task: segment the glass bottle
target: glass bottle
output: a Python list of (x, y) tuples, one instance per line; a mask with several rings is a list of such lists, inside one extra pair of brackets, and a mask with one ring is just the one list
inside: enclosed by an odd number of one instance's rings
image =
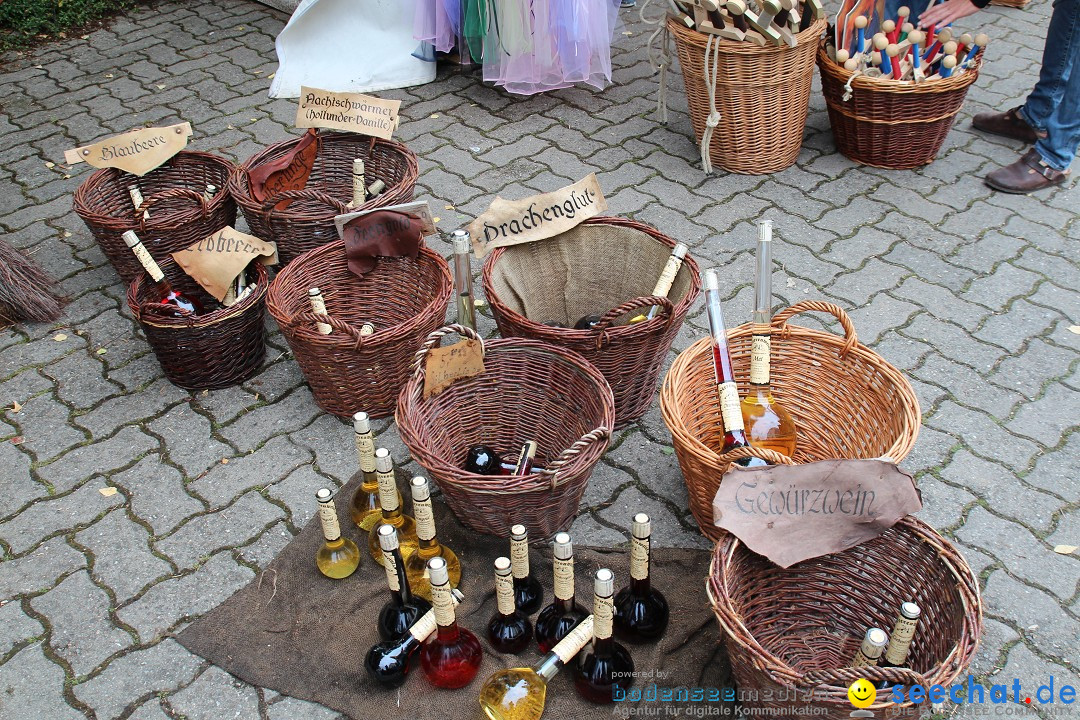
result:
[(771, 277), (772, 272), (771, 249), (772, 225), (771, 220), (761, 220), (759, 224), (759, 239), (757, 249), (757, 263), (755, 289), (755, 308), (753, 314), (753, 329), (750, 364), (750, 385), (748, 393), (741, 401), (741, 411), (748, 438), (752, 445), (774, 450), (790, 457), (794, 454), (796, 443), (796, 428), (790, 414), (772, 395), (770, 384), (770, 363), (772, 306)]
[[(381, 518), (381, 508), (379, 502), (379, 489), (375, 463), (375, 450), (373, 433), (370, 428), (369, 415), (365, 412), (358, 412), (353, 415), (354, 438), (359, 462), (359, 467), (363, 478), (353, 495), (350, 506), (350, 512), (353, 522), (363, 531), (370, 532)], [(400, 494), (398, 494), (398, 505), (402, 504)]]
[(456, 323), (474, 330), (476, 329), (475, 308), (472, 291), (472, 277), (470, 261), (470, 235), (467, 230), (459, 229), (452, 232), (453, 256), (457, 309), (456, 316)]
[(532, 637), (532, 626), (527, 615), (515, 607), (514, 586), (511, 570), (511, 559), (504, 557), (499, 557), (494, 560), (497, 611), (487, 625), (487, 637), (494, 649), (502, 653), (517, 654), (526, 648)]
[(889, 637), (887, 648), (878, 664), (882, 667), (903, 667), (907, 664), (907, 660), (913, 636), (921, 614), (921, 609), (916, 603), (908, 601), (901, 604), (899, 614)]
[(175, 317), (187, 317), (186, 313), (197, 315), (203, 314), (204, 309), (201, 303), (193, 297), (189, 297), (173, 288), (156, 262), (133, 230), (124, 231), (122, 236), (126, 244), (132, 251), (149, 276), (158, 302), (162, 304), (171, 305), (176, 308)]
[(614, 702), (613, 687), (620, 683), (624, 686), (629, 686), (633, 680), (634, 664), (631, 656), (625, 647), (612, 638), (613, 612), (614, 574), (608, 569), (602, 568), (596, 572), (594, 580), (593, 639), (591, 643), (579, 654), (574, 679), (575, 688), (580, 696), (594, 703), (605, 704)]
[[(677, 243), (673, 249), (667, 261), (651, 294), (658, 297), (667, 297), (676, 276), (681, 268), (683, 261), (688, 250), (688, 246), (682, 243)], [(647, 313), (636, 315), (629, 320), (631, 324), (653, 319), (661, 311), (661, 306), (651, 306)]]
[(445, 561), (451, 587), (456, 587), (460, 584), (461, 570), (461, 562), (453, 551), (438, 541), (430, 496), (430, 488), (426, 478), (418, 476), (411, 479), (411, 488), (418, 543), (417, 550), (406, 559), (405, 568), (410, 583), (416, 595), (431, 600), (431, 587), (428, 566), (428, 561), (435, 557), (442, 557)]
[[(136, 211), (142, 206), (144, 199), (140, 189), (137, 184), (131, 184), (128, 187), (130, 197), (133, 205)], [(144, 210), (142, 214), (144, 220), (148, 220), (150, 216), (148, 211)]]
[[(725, 453), (737, 448), (749, 446), (744, 430), (738, 390), (731, 364), (719, 293), (719, 284), (716, 270), (710, 269), (704, 272), (704, 281), (706, 308), (711, 332), (715, 377), (717, 384), (725, 433), (721, 452)], [(738, 464), (749, 467), (766, 466), (767, 462), (755, 457), (739, 459)]]
[(205, 190), (204, 197), (208, 203), (214, 198), (218, 191), (218, 187), (213, 184), (207, 184)]
[(510, 472), (511, 475), (530, 475), (533, 471), (533, 466), (537, 449), (537, 444), (534, 440), (529, 440), (524, 443), (516, 461)]
[(580, 318), (574, 325), (574, 329), (579, 330), (592, 330), (601, 320), (601, 315), (587, 315)]
[(562, 532), (555, 535), (553, 568), (554, 574), (554, 601), (540, 612), (536, 620), (535, 631), (539, 652), (546, 653), (561, 639), (575, 627), (587, 614), (574, 600), (574, 562), (572, 542), (569, 533)]
[[(325, 300), (319, 288), (314, 287), (309, 289), (309, 301), (312, 312), (317, 315), (328, 315)], [(319, 333), (325, 335), (332, 334), (332, 326), (324, 322), (316, 321), (316, 328)]]
[(391, 598), (380, 611), (377, 626), (380, 637), (384, 640), (400, 638), (412, 624), (432, 607), (427, 601), (412, 594), (400, 553), (396, 530), (393, 526), (381, 524), (376, 529), (383, 555), (388, 586), (391, 592)]
[(512, 668), (498, 671), (489, 677), (479, 693), (479, 702), (487, 720), (540, 720), (544, 709), (547, 685), (563, 666), (569, 663), (590, 640), (593, 632), (593, 616), (589, 615), (548, 652), (540, 663), (533, 667)]
[(888, 637), (883, 629), (872, 627), (867, 630), (859, 649), (851, 663), (851, 667), (876, 666), (879, 661), (888, 642)]
[(365, 167), (363, 159), (359, 158), (354, 158), (352, 165), (352, 199), (347, 208), (354, 209), (362, 205), (366, 200), (366, 193)]
[(494, 475), (501, 474), (502, 460), (495, 450), (486, 445), (478, 444), (469, 448), (464, 467), (467, 472), (484, 475)]
[[(383, 641), (371, 647), (365, 656), (364, 665), (369, 677), (383, 686), (391, 688), (398, 687), (404, 683), (424, 642), (436, 630), (435, 610), (429, 610), (409, 628), (407, 632), (398, 639)], [(452, 593), (454, 605), (459, 604), (463, 599), (463, 595), (456, 588)]]
[(638, 513), (633, 518), (632, 524), (630, 584), (619, 592), (614, 599), (614, 627), (618, 637), (634, 643), (647, 642), (659, 639), (665, 631), (669, 620), (669, 608), (665, 597), (660, 591), (651, 587), (649, 572), (651, 545), (651, 520), (646, 513)]
[[(383, 447), (375, 451), (376, 472), (379, 489), (380, 513), (379, 523), (391, 525), (397, 529), (400, 552), (405, 560), (416, 550), (418, 543), (415, 520), (410, 516), (404, 514), (401, 509), (401, 496), (395, 480), (393, 463), (389, 451)], [(383, 556), (377, 533), (369, 532), (369, 553), (382, 566)]]
[(322, 529), (325, 541), (316, 553), (316, 565), (322, 574), (333, 579), (341, 579), (349, 576), (356, 570), (360, 562), (360, 554), (356, 543), (350, 539), (342, 537), (332, 493), (329, 489), (324, 488), (317, 491), (316, 495)]
[(540, 609), (543, 599), (543, 589), (539, 581), (531, 575), (530, 568), (528, 535), (526, 527), (520, 523), (511, 527), (510, 557), (511, 557), (515, 606), (526, 615), (530, 615)]
[(436, 556), (430, 560), (428, 569), (431, 582), (433, 605), (437, 627), (435, 634), (426, 641), (420, 651), (421, 666), (429, 680), (438, 687), (453, 689), (464, 687), (473, 680), (481, 664), (483, 653), (480, 642), (473, 633), (457, 625), (445, 559)]

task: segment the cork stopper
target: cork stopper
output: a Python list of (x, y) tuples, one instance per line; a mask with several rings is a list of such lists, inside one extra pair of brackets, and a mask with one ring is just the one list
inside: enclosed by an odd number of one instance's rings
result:
[(896, 44), (890, 44), (886, 47), (885, 52), (890, 58), (898, 56), (899, 52), (899, 46)]
[(377, 533), (380, 546), (385, 552), (391, 552), (399, 548), (399, 543), (396, 528), (388, 524), (380, 524), (377, 530)]
[(963, 33), (960, 37), (960, 42), (966, 46), (970, 46), (973, 41), (972, 35), (969, 33)]
[(632, 526), (632, 532), (634, 537), (640, 539), (646, 539), (650, 537), (651, 533), (651, 521), (648, 515), (644, 513), (638, 513), (633, 517)]
[(431, 586), (436, 586), (447, 585), (449, 580), (445, 558), (435, 557), (428, 560), (428, 568)]
[(527, 540), (527, 530), (525, 526), (521, 524), (516, 524), (511, 527), (510, 531), (512, 540), (519, 541)]
[(707, 269), (704, 274), (704, 289), (708, 291), (719, 292), (719, 284), (717, 272), (713, 269)]
[(375, 452), (376, 470), (381, 473), (389, 473), (393, 471), (393, 465), (389, 450), (385, 448), (378, 448)]
[(370, 431), (369, 415), (365, 412), (360, 411), (355, 413), (352, 418), (353, 422), (353, 427), (356, 434), (362, 434)]
[(428, 480), (421, 476), (416, 476), (411, 479), (410, 484), (412, 495), (414, 501), (423, 501), (429, 499), (430, 495), (430, 490)]
[(900, 613), (905, 617), (912, 620), (917, 620), (921, 615), (921, 608), (916, 603), (908, 601), (901, 604)]
[(681, 243), (677, 243), (672, 252), (673, 256), (681, 260), (684, 259), (688, 251), (688, 247), (686, 244), (679, 242)]
[(309, 289), (309, 297), (316, 297), (322, 295), (321, 290), (317, 287), (313, 287)]
[(952, 69), (956, 67), (957, 61), (956, 56), (950, 54), (943, 58), (942, 63), (944, 68)]
[(944, 28), (936, 33), (936, 39), (940, 41), (943, 44), (951, 40), (953, 36), (952, 28)]
[(375, 333), (375, 326), (369, 322), (364, 322), (359, 331), (359, 336), (366, 336), (371, 335)]
[(358, 175), (363, 175), (365, 172), (365, 167), (363, 159), (357, 158), (353, 160), (352, 169), (353, 174)]
[(466, 254), (470, 252), (470, 234), (465, 229), (456, 229), (451, 234), (451, 238), (455, 254)]
[(906, 35), (910, 35), (910, 33), (914, 31), (914, 25), (909, 22), (905, 22), (901, 27), (901, 32)]
[(881, 23), (880, 28), (883, 33), (887, 34), (893, 32), (895, 29), (896, 23), (892, 20), (886, 20)]
[(882, 647), (887, 644), (888, 637), (884, 630), (877, 628), (870, 628), (867, 632), (865, 638), (865, 642), (875, 647)]
[(509, 558), (505, 557), (497, 557), (494, 562), (494, 566), (496, 575), (503, 575), (501, 576), (509, 575), (511, 570), (511, 562)]
[(553, 554), (556, 559), (565, 560), (573, 559), (573, 549), (571, 537), (568, 533), (560, 532), (555, 536)]
[(133, 230), (126, 230), (122, 236), (124, 241), (129, 248), (131, 248), (140, 243), (141, 241)]
[(316, 497), (317, 501), (324, 504), (332, 502), (333, 498), (333, 494), (330, 490), (326, 488), (322, 488), (316, 492)]
[(947, 56), (950, 55), (956, 55), (958, 48), (956, 41), (949, 41), (943, 42), (942, 49), (942, 53)]
[(897, 11), (898, 18), (902, 21), (909, 17), (911, 12), (910, 8), (906, 6), (901, 6)]
[(747, 8), (744, 0), (730, 0), (726, 3), (726, 7), (729, 13), (733, 15), (744, 15)]
[(612, 596), (614, 592), (614, 575), (612, 571), (606, 568), (602, 568), (596, 571), (594, 581), (594, 592), (597, 597), (604, 598)]
[(844, 62), (843, 67), (848, 71), (855, 71), (859, 67), (859, 63), (858, 59), (854, 58), (850, 58)]
[(920, 46), (924, 44), (926, 37), (925, 33), (921, 31), (917, 30), (912, 30), (908, 35), (907, 39), (914, 45)]

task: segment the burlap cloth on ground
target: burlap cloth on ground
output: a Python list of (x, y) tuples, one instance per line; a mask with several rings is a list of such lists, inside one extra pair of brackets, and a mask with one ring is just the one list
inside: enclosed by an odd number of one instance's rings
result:
[[(252, 582), (184, 630), (177, 638), (184, 646), (248, 683), (321, 704), (359, 720), (430, 719), (476, 720), (482, 717), (476, 697), (484, 680), (499, 668), (537, 664), (540, 658), (534, 644), (519, 656), (498, 654), (487, 645), (484, 628), (495, 609), (492, 560), (509, 552), (508, 541), (465, 531), (440, 500), (434, 503), (441, 541), (455, 550), (464, 564), (460, 588), (466, 599), (458, 611), (458, 622), (476, 633), (485, 648), (483, 664), (473, 682), (461, 690), (440, 690), (428, 683), (418, 663), (403, 687), (385, 690), (367, 677), (362, 664), (365, 653), (378, 639), (375, 624), (378, 611), (389, 598), (384, 570), (369, 557), (366, 535), (355, 528), (348, 516), (349, 500), (358, 481), (354, 478), (336, 496), (342, 531), (361, 547), (362, 566), (348, 579), (334, 581), (320, 575), (313, 560), (322, 538), (317, 517)], [(655, 548), (651, 567), (652, 583), (666, 594), (671, 610), (671, 623), (659, 644), (629, 645), (639, 674), (634, 686), (647, 691), (654, 682), (657, 687), (720, 688), (731, 685), (728, 663), (719, 643), (720, 631), (704, 591), (711, 554), (698, 550)], [(728, 713), (716, 703), (679, 703), (654, 700), (598, 706), (582, 701), (573, 690), (570, 667), (556, 676), (548, 690), (545, 717), (555, 720), (638, 715), (671, 715), (679, 705), (679, 716)], [(627, 551), (578, 547), (576, 553), (577, 601), (591, 610), (593, 572), (602, 566), (614, 570), (619, 588), (629, 580)], [(532, 548), (531, 570), (545, 587), (545, 604), (551, 600), (551, 546), (544, 544)]]

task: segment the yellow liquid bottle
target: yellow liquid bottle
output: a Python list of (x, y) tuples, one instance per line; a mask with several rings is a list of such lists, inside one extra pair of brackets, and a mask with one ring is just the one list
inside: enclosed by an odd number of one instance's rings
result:
[(513, 668), (496, 672), (486, 681), (480, 692), (479, 702), (486, 718), (490, 720), (540, 720), (544, 710), (547, 685), (563, 666), (570, 662), (591, 639), (593, 634), (593, 616), (589, 615), (551, 649), (539, 664), (533, 667)]
[[(381, 517), (381, 508), (379, 500), (379, 489), (375, 463), (375, 447), (368, 414), (364, 412), (356, 412), (353, 417), (353, 423), (360, 470), (363, 477), (361, 484), (356, 490), (351, 500), (350, 512), (353, 521), (362, 531), (369, 532), (378, 524)], [(399, 492), (398, 503), (400, 507), (401, 501)]]
[(396, 528), (402, 557), (407, 560), (410, 555), (416, 551), (418, 543), (415, 520), (401, 511), (401, 496), (395, 480), (393, 464), (389, 451), (382, 447), (375, 451), (376, 470), (379, 489), (380, 517), (369, 533), (369, 552), (379, 565), (384, 565), (382, 549), (374, 528), (381, 524), (387, 524)]
[[(683, 261), (688, 250), (688, 246), (682, 243), (677, 243), (667, 261), (651, 294), (657, 297), (667, 297), (676, 276), (681, 268)], [(635, 315), (629, 321), (629, 325), (653, 319), (661, 310), (660, 306), (651, 306), (646, 313)]]
[(355, 542), (342, 536), (332, 493), (329, 489), (324, 488), (317, 491), (316, 496), (319, 506), (319, 514), (325, 541), (316, 554), (316, 565), (322, 574), (333, 579), (342, 579), (352, 574), (359, 566), (361, 555)]
[(439, 543), (437, 538), (428, 482), (426, 478), (418, 476), (411, 479), (411, 488), (418, 543), (416, 551), (405, 560), (405, 568), (409, 583), (414, 594), (430, 601), (432, 597), (428, 561), (435, 557), (442, 557), (445, 561), (451, 589), (459, 586), (461, 574), (461, 563), (455, 553), (447, 547)]

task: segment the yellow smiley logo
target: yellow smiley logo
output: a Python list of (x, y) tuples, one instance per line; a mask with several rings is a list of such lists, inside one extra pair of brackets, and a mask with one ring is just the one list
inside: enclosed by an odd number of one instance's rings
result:
[(850, 685), (848, 691), (849, 700), (853, 706), (860, 709), (864, 709), (873, 704), (876, 698), (876, 689), (870, 682), (865, 679), (860, 678)]

